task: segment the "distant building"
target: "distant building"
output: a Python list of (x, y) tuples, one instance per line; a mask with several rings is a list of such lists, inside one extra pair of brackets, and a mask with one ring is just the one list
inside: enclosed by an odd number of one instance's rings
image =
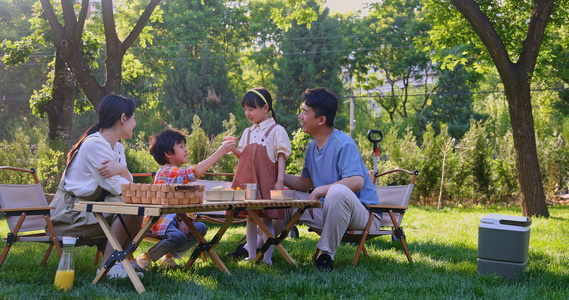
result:
[[(404, 81), (402, 77), (392, 81), (386, 78), (384, 70), (369, 69), (368, 75), (376, 76), (379, 81), (383, 81), (384, 85), (379, 85), (367, 90), (359, 89), (353, 94), (364, 96), (377, 97), (378, 95), (386, 97), (392, 96), (392, 89), (395, 89), (395, 95), (399, 96), (404, 88)], [(420, 88), (426, 85), (431, 86), (437, 82), (438, 77), (436, 72), (430, 68), (427, 70), (422, 70), (412, 73), (409, 79), (409, 86), (415, 88)], [(375, 118), (379, 117), (382, 108), (372, 99), (369, 100), (370, 107)], [(347, 70), (344, 71), (344, 82), (353, 81), (353, 78), (348, 79)]]

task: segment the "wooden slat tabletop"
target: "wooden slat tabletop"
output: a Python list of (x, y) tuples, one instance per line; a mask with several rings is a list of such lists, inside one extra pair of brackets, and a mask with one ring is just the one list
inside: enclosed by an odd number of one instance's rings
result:
[(315, 208), (321, 207), (321, 203), (317, 200), (247, 200), (243, 201), (207, 202), (200, 204), (174, 205), (146, 204), (138, 204), (115, 202), (80, 201), (75, 204), (75, 210), (80, 211), (110, 213), (116, 213), (134, 215), (143, 215), (158, 216), (162, 214), (178, 213), (201, 212), (226, 210), (230, 210), (234, 208), (254, 209), (277, 208), (297, 208), (309, 206)]

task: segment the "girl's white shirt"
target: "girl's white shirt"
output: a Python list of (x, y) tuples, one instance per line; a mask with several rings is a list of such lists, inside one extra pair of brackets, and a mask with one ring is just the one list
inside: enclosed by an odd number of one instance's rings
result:
[(270, 127), (275, 124), (275, 120), (272, 117), (266, 120), (245, 129), (239, 141), (238, 150), (242, 152), (247, 144), (247, 136), (251, 131), (250, 139), (250, 143), (256, 143), (260, 145), (266, 146), (269, 159), (275, 164), (277, 161), (278, 153), (283, 153), (287, 160), (291, 153), (291, 145), (290, 140), (286, 131), (282, 126), (278, 125), (273, 128), (266, 139), (264, 137), (266, 130)]
[(119, 195), (122, 193), (121, 189), (121, 185), (131, 183), (120, 175), (116, 175), (109, 178), (103, 178), (97, 169), (102, 166), (102, 162), (106, 160), (113, 160), (126, 165), (126, 160), (124, 147), (119, 141), (113, 147), (103, 138), (98, 131), (86, 137), (67, 170), (65, 178), (65, 189), (77, 196), (90, 196), (99, 186), (115, 195)]

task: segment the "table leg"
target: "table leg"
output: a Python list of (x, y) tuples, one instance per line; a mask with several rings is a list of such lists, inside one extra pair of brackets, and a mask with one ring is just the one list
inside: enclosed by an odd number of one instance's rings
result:
[(256, 263), (261, 258), (271, 245), (274, 245), (288, 262), (297, 265), (296, 262), (284, 248), (281, 243), (287, 236), (290, 231), (307, 207), (304, 207), (297, 210), (278, 237), (275, 237), (261, 221), (255, 212), (250, 210), (247, 211), (249, 215), (253, 220), (261, 229), (268, 237), (267, 242), (262, 246), (260, 251), (257, 254), (252, 263)]
[(193, 224), (186, 214), (178, 214), (181, 218), (186, 224), (192, 233), (196, 238), (198, 240), (198, 244), (194, 250), (190, 258), (184, 267), (188, 268), (191, 267), (195, 261), (203, 251), (206, 251), (215, 263), (220, 270), (230, 275), (232, 274), (230, 272), (221, 260), (213, 250), (220, 240), (225, 232), (229, 227), (232, 223), (235, 216), (234, 216), (233, 211), (226, 219), (212, 240), (208, 243), (205, 239)]
[(113, 266), (116, 261), (120, 261), (125, 269), (129, 277), (135, 288), (139, 293), (143, 293), (145, 289), (141, 281), (129, 260), (130, 257), (136, 248), (140, 243), (154, 222), (146, 222), (145, 226), (143, 226), (125, 252), (122, 248), (122, 246), (118, 241), (112, 232), (108, 223), (101, 213), (94, 213), (100, 225), (114, 250), (115, 250), (107, 262), (103, 262), (103, 266), (92, 283), (95, 284), (108, 273), (109, 269)]

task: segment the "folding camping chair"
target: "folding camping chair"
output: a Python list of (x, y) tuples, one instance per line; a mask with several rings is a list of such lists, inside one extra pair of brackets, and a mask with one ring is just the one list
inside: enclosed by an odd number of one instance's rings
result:
[[(401, 172), (412, 176), (409, 184), (405, 185), (375, 186), (378, 194), (380, 205), (368, 205), (366, 206), (370, 212), (365, 230), (347, 230), (342, 239), (342, 242), (357, 243), (358, 247), (352, 264), (356, 265), (362, 251), (366, 257), (368, 253), (365, 247), (365, 242), (376, 237), (388, 235), (392, 237), (392, 241), (400, 241), (409, 262), (411, 263), (412, 259), (406, 243), (406, 237), (402, 227), (400, 226), (410, 198), (416, 179), (418, 175), (418, 171), (410, 171), (402, 169), (395, 169), (375, 175), (375, 178), (394, 173)], [(381, 215), (382, 219), (379, 230), (370, 230), (372, 222), (376, 214)], [(316, 249), (312, 259), (316, 259), (320, 250)], [(311, 228), (309, 230), (315, 232), (320, 235), (321, 231), (317, 229)]]
[[(61, 257), (62, 251), (61, 246), (50, 219), (50, 210), (55, 207), (49, 207), (35, 169), (24, 169), (6, 166), (1, 166), (0, 170), (14, 171), (32, 174), (35, 184), (8, 184), (4, 183), (0, 184), (0, 204), (2, 212), (6, 218), (10, 231), (4, 240), (6, 244), (0, 257), (0, 267), (2, 266), (12, 246), (17, 242), (37, 242), (48, 243), (49, 246), (41, 263), (41, 267), (45, 265), (49, 257), (54, 246), (59, 256)], [(49, 231), (49, 235), (45, 232), (46, 226)]]

